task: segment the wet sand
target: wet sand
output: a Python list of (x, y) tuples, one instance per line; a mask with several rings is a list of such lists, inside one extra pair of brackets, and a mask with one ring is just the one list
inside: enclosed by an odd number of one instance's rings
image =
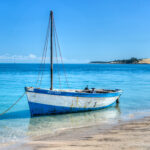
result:
[(103, 127), (103, 128), (97, 125), (95, 126), (86, 127), (73, 129), (65, 130), (52, 136), (53, 135), (46, 135), (34, 138), (33, 137), (30, 141), (20, 144), (15, 144), (5, 147), (5, 149), (26, 150), (79, 150), (126, 150), (124, 149), (131, 150), (150, 150), (150, 117), (146, 117), (146, 118), (139, 120), (129, 122), (125, 123), (120, 123), (119, 125), (115, 126), (111, 126)]

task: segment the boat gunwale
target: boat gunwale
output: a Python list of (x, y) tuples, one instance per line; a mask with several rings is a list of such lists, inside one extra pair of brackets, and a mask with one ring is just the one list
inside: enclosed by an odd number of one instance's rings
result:
[(122, 94), (122, 90), (116, 89), (115, 92), (111, 92), (105, 93), (107, 92), (101, 93), (86, 93), (76, 92), (64, 91), (52, 90), (48, 89), (44, 89), (29, 87), (25, 87), (25, 91), (28, 92), (36, 93), (41, 94), (46, 94), (60, 96), (64, 96), (79, 97), (94, 97), (92, 98), (96, 97), (94, 98), (98, 97), (96, 98), (101, 97), (111, 97), (120, 96)]

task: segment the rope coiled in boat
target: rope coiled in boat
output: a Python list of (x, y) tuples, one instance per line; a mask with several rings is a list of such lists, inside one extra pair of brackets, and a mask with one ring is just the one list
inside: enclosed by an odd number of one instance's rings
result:
[(25, 92), (14, 102), (16, 103), (14, 103), (8, 108), (4, 111), (5, 112), (0, 113), (0, 116), (4, 115), (6, 113), (12, 108), (24, 97), (25, 93)]

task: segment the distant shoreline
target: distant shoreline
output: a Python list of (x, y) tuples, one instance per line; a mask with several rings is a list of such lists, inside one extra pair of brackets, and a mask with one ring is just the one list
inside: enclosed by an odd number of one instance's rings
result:
[(133, 57), (130, 59), (117, 60), (111, 61), (91, 61), (90, 64), (150, 64), (150, 58), (142, 59), (138, 59)]

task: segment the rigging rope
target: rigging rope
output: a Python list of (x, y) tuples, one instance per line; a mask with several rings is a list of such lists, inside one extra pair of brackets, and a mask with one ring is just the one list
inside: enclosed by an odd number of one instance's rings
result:
[(47, 50), (48, 41), (50, 29), (50, 19), (49, 17), (48, 27), (47, 28), (46, 37), (45, 41), (44, 48), (42, 56), (42, 59), (40, 64), (40, 68), (38, 74), (37, 82), (36, 83), (36, 87), (39, 81), (41, 86), (42, 76), (43, 78), (43, 73), (45, 66), (45, 62)]
[(0, 116), (4, 115), (6, 113), (12, 108), (24, 97), (25, 93), (25, 92), (14, 102), (16, 103), (14, 103), (8, 108), (4, 111), (5, 112), (0, 113)]
[(61, 90), (61, 85), (60, 72), (59, 64), (58, 63), (57, 50), (56, 42), (55, 33), (54, 34), (54, 38), (55, 48), (56, 60), (58, 67), (58, 72), (59, 84)]
[[(46, 36), (44, 47), (43, 54), (42, 53), (42, 58), (39, 71), (38, 74), (38, 78), (36, 83), (36, 87), (38, 84), (39, 82), (39, 87), (40, 87), (42, 82), (44, 70), (45, 68), (46, 53), (47, 53), (48, 42), (50, 30), (51, 18), (49, 18), (48, 26)], [(70, 87), (69, 85), (69, 81), (68, 83), (65, 67), (63, 61), (61, 52), (60, 47), (58, 40), (58, 37), (55, 24), (54, 19), (53, 20), (53, 25), (54, 31), (52, 32), (54, 32), (53, 36), (54, 36), (55, 47), (56, 55), (56, 60), (58, 65), (58, 61), (57, 48), (58, 46), (59, 51), (58, 51), (59, 53), (61, 62), (63, 67), (62, 66), (64, 74), (68, 89)], [(61, 89), (61, 83), (60, 74), (59, 65), (58, 67), (58, 71), (59, 85)]]
[(68, 89), (69, 87), (70, 89), (69, 83), (67, 79), (67, 77), (65, 67), (63, 61), (61, 52), (60, 47), (58, 40), (58, 37), (56, 29), (55, 22), (53, 20), (54, 24), (53, 22), (54, 26), (54, 30), (56, 34), (56, 39), (58, 47), (61, 60), (62, 66), (63, 64), (63, 69), (66, 81)]
[(45, 53), (44, 57), (43, 68), (40, 81), (40, 85), (39, 85), (40, 87), (42, 82), (44, 70), (45, 68), (45, 63), (47, 50), (48, 40), (47, 38), (47, 43)]

